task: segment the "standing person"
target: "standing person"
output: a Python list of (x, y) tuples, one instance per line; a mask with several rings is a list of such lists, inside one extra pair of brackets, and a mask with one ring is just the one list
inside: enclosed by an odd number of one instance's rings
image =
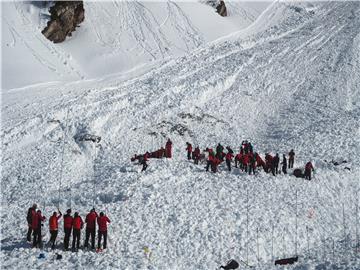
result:
[(248, 156), (249, 154), (249, 174), (250, 176), (251, 172), (255, 175), (256, 162), (256, 158), (254, 154), (253, 155), (252, 151), (253, 150), (249, 151)]
[(215, 154), (216, 158), (218, 158), (219, 160), (223, 160), (223, 153), (224, 147), (219, 143), (216, 148), (216, 156)]
[(72, 229), (73, 225), (73, 218), (71, 215), (71, 209), (68, 209), (65, 215), (64, 216), (64, 234), (65, 232), (64, 241), (64, 250), (66, 250), (67, 251), (69, 247), (69, 243)]
[(31, 235), (33, 230), (32, 227), (32, 218), (36, 212), (37, 204), (34, 203), (28, 210), (27, 215), (28, 230), (27, 233), (27, 241), (30, 242), (31, 242)]
[(168, 139), (168, 141), (166, 143), (165, 150), (166, 158), (171, 158), (172, 156), (172, 143), (170, 139)]
[(281, 165), (282, 163), (282, 172), (285, 174), (287, 174), (287, 162), (285, 154), (283, 154), (283, 159)]
[(73, 236), (72, 247), (72, 251), (78, 250), (80, 245), (81, 231), (82, 227), (83, 229), (83, 223), (84, 225), (82, 218), (80, 217), (78, 212), (75, 212), (73, 220)]
[(44, 221), (46, 219), (44, 215), (43, 217), (40, 210), (36, 210), (38, 211), (34, 213), (32, 217), (32, 221), (33, 239), (33, 247), (37, 247), (42, 248), (42, 237), (41, 233), (42, 221)]
[(229, 172), (230, 170), (231, 172), (231, 164), (233, 156), (234, 155), (230, 152), (232, 151), (228, 151), (228, 153), (227, 153), (225, 158), (226, 160), (226, 164)]
[(292, 168), (293, 168), (294, 164), (294, 160), (295, 154), (293, 149), (291, 149), (291, 150), (288, 155), (289, 155), (289, 169)]
[(205, 152), (207, 153), (207, 157), (206, 161), (207, 159), (206, 171), (208, 171), (212, 164), (213, 159), (215, 158), (214, 153), (212, 149), (206, 148)]
[(279, 155), (277, 152), (276, 155), (273, 159), (274, 167), (275, 174), (278, 174), (279, 172), (279, 166), (280, 160)]
[(96, 225), (96, 220), (98, 216), (98, 215), (95, 210), (95, 208), (91, 209), (90, 213), (88, 213), (85, 219), (86, 227), (86, 236), (84, 246), (86, 248), (88, 248), (88, 244), (90, 236), (91, 236), (91, 249), (95, 249), (95, 243)]
[(104, 238), (103, 247), (103, 249), (106, 249), (107, 243), (107, 223), (110, 223), (110, 221), (108, 217), (102, 212), (101, 212), (99, 217), (97, 218), (97, 222), (99, 227), (98, 234), (98, 249), (101, 249), (101, 243), (102, 237)]
[(268, 173), (271, 168), (272, 170), (273, 158), (270, 154), (266, 153), (265, 156), (265, 165), (266, 171), (264, 171)]
[(194, 151), (194, 163), (197, 164), (199, 163), (200, 155), (200, 150), (199, 146), (197, 146)]
[(187, 147), (186, 148), (187, 152), (187, 156), (188, 160), (191, 160), (192, 149), (192, 145), (188, 142), (186, 142)]
[(305, 168), (305, 179), (310, 180), (311, 180), (311, 171), (315, 172), (314, 171), (314, 168), (311, 162), (312, 161), (310, 161), (306, 163)]
[(52, 245), (51, 248), (54, 249), (55, 247), (55, 243), (58, 233), (58, 222), (59, 220), (62, 216), (62, 214), (58, 208), (59, 215), (57, 217), (57, 212), (53, 212), (53, 214), (50, 218), (49, 221), (49, 225), (50, 235), (51, 235), (49, 243), (53, 244)]

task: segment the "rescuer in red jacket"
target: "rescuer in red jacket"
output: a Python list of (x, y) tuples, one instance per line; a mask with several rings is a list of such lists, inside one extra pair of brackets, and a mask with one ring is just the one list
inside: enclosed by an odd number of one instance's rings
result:
[(27, 241), (30, 242), (31, 242), (31, 235), (33, 231), (32, 228), (32, 218), (35, 213), (36, 215), (37, 204), (33, 204), (28, 210), (27, 217), (28, 228), (27, 235)]
[(187, 147), (186, 148), (187, 152), (187, 156), (188, 160), (191, 160), (192, 149), (192, 145), (190, 143), (186, 142)]
[(110, 223), (110, 221), (108, 217), (102, 212), (101, 212), (99, 217), (97, 218), (98, 228), (99, 226), (98, 233), (98, 249), (102, 248), (101, 247), (101, 242), (103, 236), (104, 238), (103, 248), (106, 249), (107, 241), (107, 223)]
[(197, 146), (194, 151), (194, 163), (197, 164), (198, 164), (200, 157), (200, 148)]
[(54, 249), (55, 247), (55, 243), (58, 233), (58, 220), (62, 217), (62, 213), (58, 209), (59, 215), (57, 215), (57, 212), (53, 212), (53, 214), (50, 218), (49, 221), (49, 225), (50, 235), (51, 235), (49, 243), (53, 244), (52, 245), (51, 248)]
[(43, 217), (40, 210), (37, 210), (37, 212), (33, 213), (32, 220), (33, 239), (33, 247), (37, 247), (41, 248), (42, 246), (42, 238), (41, 233), (42, 221), (44, 221), (46, 219), (44, 215)]
[(305, 179), (310, 180), (311, 180), (311, 171), (314, 171), (314, 168), (311, 162), (310, 161), (306, 163), (305, 168)]
[(98, 216), (98, 215), (95, 210), (95, 208), (94, 207), (86, 217), (85, 219), (86, 227), (86, 236), (84, 246), (86, 248), (88, 248), (88, 244), (90, 236), (91, 236), (91, 249), (95, 249), (95, 243), (96, 225), (96, 220)]
[(80, 217), (78, 212), (75, 212), (73, 220), (73, 233), (72, 250), (74, 251), (79, 249), (80, 243), (81, 230), (83, 227), (83, 223), (84, 225), (82, 218)]
[(64, 215), (64, 234), (65, 232), (64, 241), (64, 249), (67, 250), (68, 250), (71, 233), (73, 224), (73, 218), (71, 215), (71, 209), (68, 209), (67, 212), (68, 213)]
[(234, 157), (232, 152), (230, 151), (226, 154), (225, 158), (226, 160), (226, 164), (229, 171), (231, 171), (231, 164), (233, 157)]
[(172, 156), (172, 143), (170, 139), (168, 139), (168, 141), (166, 143), (165, 150), (166, 158), (171, 158)]

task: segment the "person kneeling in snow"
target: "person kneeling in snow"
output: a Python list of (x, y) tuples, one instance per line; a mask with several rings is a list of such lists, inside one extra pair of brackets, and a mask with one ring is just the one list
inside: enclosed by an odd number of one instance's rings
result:
[(104, 249), (106, 249), (107, 243), (107, 223), (110, 223), (110, 221), (108, 217), (102, 212), (101, 212), (99, 217), (97, 218), (97, 222), (99, 227), (98, 234), (98, 249), (102, 248), (101, 247), (101, 243), (102, 237), (104, 237), (103, 248)]

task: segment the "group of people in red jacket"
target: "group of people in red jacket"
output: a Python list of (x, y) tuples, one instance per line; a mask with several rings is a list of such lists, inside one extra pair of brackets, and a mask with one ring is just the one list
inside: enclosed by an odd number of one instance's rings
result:
[(139, 163), (138, 164), (143, 166), (141, 171), (145, 171), (146, 170), (148, 166), (147, 161), (151, 158), (159, 158), (157, 159), (164, 158), (172, 158), (172, 142), (169, 138), (165, 144), (165, 148), (163, 147), (155, 151), (149, 152), (148, 151), (144, 154), (140, 154), (140, 155), (135, 154), (131, 159), (132, 162), (138, 160)]
[[(263, 168), (264, 172), (271, 173), (275, 176), (281, 173), (287, 174), (287, 169), (293, 168), (294, 165), (295, 153), (293, 149), (288, 153), (288, 160), (284, 153), (282, 157), (282, 162), (280, 162), (280, 158), (278, 153), (274, 156), (268, 153), (265, 154), (265, 162), (258, 153), (253, 151), (253, 145), (249, 142), (245, 140), (241, 144), (239, 153), (235, 154), (231, 147), (227, 146), (226, 148), (227, 152), (224, 152), (224, 147), (219, 143), (216, 147), (215, 151), (211, 148), (206, 148), (202, 154), (198, 145), (194, 150), (190, 142), (186, 142), (186, 149), (188, 161), (189, 160), (193, 159), (195, 164), (198, 164), (201, 160), (206, 160), (206, 172), (211, 168), (212, 173), (216, 173), (220, 164), (225, 161), (228, 171), (231, 171), (232, 162), (235, 161), (235, 167), (249, 174), (255, 174), (256, 168)], [(311, 173), (314, 169), (312, 163), (309, 161), (305, 166), (305, 174), (304, 172), (305, 179), (311, 180)]]
[[(96, 223), (98, 226), (98, 242), (97, 249), (101, 250), (101, 243), (103, 237), (103, 249), (106, 249), (107, 243), (107, 224), (111, 222), (108, 217), (101, 211), (99, 216), (93, 207), (86, 216), (85, 221), (86, 224), (84, 248), (89, 248), (89, 241), (91, 237), (91, 249), (95, 249), (95, 245)], [(84, 226), (84, 222), (78, 212), (75, 212), (73, 217), (71, 214), (71, 209), (68, 209), (63, 217), (64, 233), (64, 250), (69, 250), (69, 245), (71, 234), (73, 234), (72, 249), (74, 251), (78, 250), (80, 246), (81, 231)], [(28, 228), (27, 237), (27, 241), (31, 243), (31, 235), (33, 235), (33, 247), (37, 247), (42, 248), (42, 238), (41, 229), (46, 218), (46, 217), (42, 215), (41, 210), (37, 209), (37, 204), (33, 204), (33, 206), (28, 209), (27, 218)], [(53, 212), (53, 215), (49, 219), (49, 225), (50, 237), (49, 244), (51, 244), (51, 248), (54, 250), (59, 228), (59, 221), (62, 216), (62, 214), (59, 209), (58, 212)]]

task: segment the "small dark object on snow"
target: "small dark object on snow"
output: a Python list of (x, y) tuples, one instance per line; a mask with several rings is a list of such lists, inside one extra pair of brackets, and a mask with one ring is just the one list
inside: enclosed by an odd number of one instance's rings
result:
[(226, 266), (221, 266), (219, 267), (226, 270), (237, 269), (239, 267), (239, 263), (238, 262), (234, 260), (231, 260), (227, 262)]
[(349, 170), (350, 172), (351, 168), (347, 167), (344, 167), (345, 170)]
[(62, 255), (60, 254), (56, 254), (56, 260), (61, 260), (62, 259)]
[(40, 253), (38, 257), (38, 259), (44, 259), (45, 258), (45, 254), (44, 253)]
[(293, 171), (293, 175), (298, 178), (304, 178), (304, 175), (301, 169), (296, 169)]
[(275, 261), (275, 265), (282, 265), (293, 264), (298, 261), (298, 256), (289, 258), (281, 259)]
[(76, 138), (78, 141), (91, 141), (95, 143), (99, 143), (101, 141), (101, 137), (99, 136), (88, 134), (84, 134), (79, 136)]

